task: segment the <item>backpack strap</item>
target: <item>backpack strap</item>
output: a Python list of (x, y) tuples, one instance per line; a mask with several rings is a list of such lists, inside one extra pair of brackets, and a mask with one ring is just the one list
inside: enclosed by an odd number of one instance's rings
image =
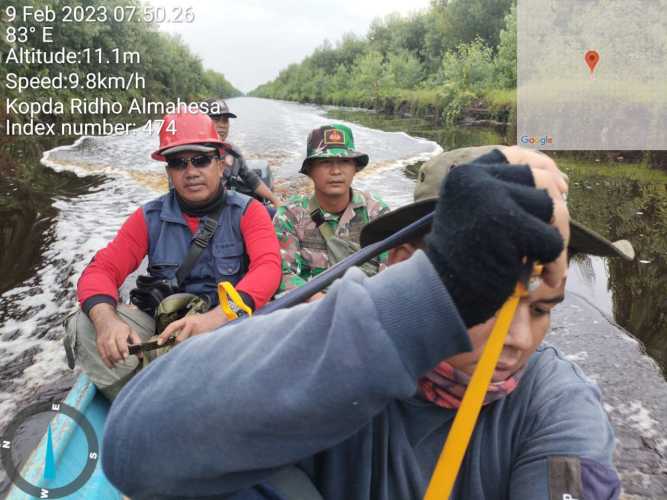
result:
[(175, 276), (179, 290), (188, 275), (216, 232), (220, 216), (225, 206), (224, 200), (219, 208), (212, 214), (203, 218), (200, 222), (197, 232), (183, 261), (177, 271)]
[(330, 240), (335, 236), (334, 230), (326, 222), (324, 218), (318, 201), (314, 194), (310, 199), (308, 209), (311, 219), (316, 225), (324, 239), (328, 242)]

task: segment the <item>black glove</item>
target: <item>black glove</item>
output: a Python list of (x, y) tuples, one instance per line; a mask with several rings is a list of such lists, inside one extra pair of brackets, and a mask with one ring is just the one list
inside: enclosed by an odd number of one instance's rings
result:
[(492, 317), (512, 293), (525, 267), (523, 261), (526, 256), (529, 261), (551, 262), (559, 256), (563, 248), (563, 240), (558, 230), (549, 224), (553, 213), (553, 203), (546, 191), (535, 189), (532, 173), (527, 166), (485, 166), (472, 164), (456, 168), (449, 173), (442, 184), (431, 231), (426, 238), (426, 253), (445, 284), (467, 327), (482, 323)]

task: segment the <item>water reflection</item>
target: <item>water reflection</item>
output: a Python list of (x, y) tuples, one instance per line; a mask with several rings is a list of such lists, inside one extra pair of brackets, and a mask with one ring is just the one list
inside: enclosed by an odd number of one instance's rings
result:
[(34, 269), (38, 267), (43, 249), (54, 239), (50, 229), (57, 212), (53, 205), (56, 198), (76, 196), (85, 192), (97, 184), (99, 180), (95, 178), (81, 179), (71, 173), (59, 174), (40, 165), (40, 160), (43, 150), (54, 146), (53, 141), (38, 141), (31, 139), (0, 143), (0, 293), (7, 291), (34, 273)]
[(667, 248), (667, 174), (661, 175), (644, 167), (637, 166), (638, 173), (643, 169), (650, 173), (650, 179), (629, 179), (625, 176), (613, 177), (582, 173), (582, 169), (571, 169), (574, 178), (578, 179), (571, 192), (569, 202), (571, 210), (582, 221), (597, 231), (616, 239), (626, 238), (632, 242), (637, 254), (637, 259), (631, 263), (612, 258), (607, 264), (613, 316), (616, 322), (639, 338), (644, 344), (648, 353), (665, 369), (667, 365), (667, 271), (665, 259)]
[(594, 304), (608, 318), (613, 319), (613, 303), (609, 288), (609, 276), (608, 263), (607, 259), (601, 257), (579, 254), (572, 259), (568, 273), (567, 286), (568, 292), (574, 292), (581, 296), (590, 303)]
[(446, 150), (469, 146), (475, 146), (485, 144), (510, 144), (515, 142), (516, 131), (508, 127), (479, 127), (475, 126), (469, 127), (435, 127), (431, 120), (420, 118), (387, 117), (383, 115), (372, 112), (353, 110), (345, 110), (334, 108), (328, 110), (328, 116), (333, 119), (339, 119), (359, 123), (368, 127), (387, 131), (406, 132), (412, 136), (425, 138), (436, 142)]

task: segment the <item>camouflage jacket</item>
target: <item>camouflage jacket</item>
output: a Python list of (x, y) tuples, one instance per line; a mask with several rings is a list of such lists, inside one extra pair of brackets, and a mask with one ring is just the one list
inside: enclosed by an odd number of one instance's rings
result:
[[(290, 198), (288, 204), (279, 207), (273, 221), (280, 245), (282, 261), (282, 278), (280, 291), (290, 290), (300, 286), (332, 265), (328, 255), (326, 241), (310, 215), (309, 208), (310, 196), (297, 195)], [(329, 224), (338, 238), (359, 243), (361, 229), (370, 221), (389, 211), (388, 206), (376, 195), (353, 189), (351, 201), (341, 216), (321, 210), (325, 224)], [(385, 263), (387, 256), (386, 252), (378, 257), (377, 263)]]

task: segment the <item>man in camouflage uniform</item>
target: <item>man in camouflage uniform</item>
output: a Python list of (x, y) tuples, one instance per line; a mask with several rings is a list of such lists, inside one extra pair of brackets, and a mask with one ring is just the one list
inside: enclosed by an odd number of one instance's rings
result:
[[(274, 224), (281, 248), (283, 274), (280, 291), (290, 290), (299, 287), (310, 279), (358, 249), (361, 229), (370, 221), (390, 210), (378, 196), (351, 188), (354, 175), (368, 164), (368, 155), (355, 151), (353, 135), (349, 127), (337, 123), (312, 130), (307, 138), (307, 156), (302, 165), (300, 172), (313, 179), (314, 192), (312, 196), (298, 195), (291, 197), (287, 205), (281, 206), (274, 217)], [(387, 259), (385, 253), (362, 268), (369, 275), (376, 273), (381, 263)]]

